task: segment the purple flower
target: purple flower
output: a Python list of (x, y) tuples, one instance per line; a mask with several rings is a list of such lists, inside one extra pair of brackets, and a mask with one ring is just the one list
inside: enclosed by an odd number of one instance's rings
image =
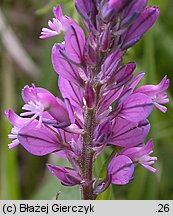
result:
[(61, 34), (62, 32), (66, 32), (69, 26), (71, 25), (75, 25), (75, 21), (70, 18), (71, 17), (63, 16), (62, 10), (60, 6), (61, 5), (56, 5), (58, 6), (54, 7), (53, 11), (55, 18), (53, 18), (53, 21), (49, 20), (48, 23), (49, 28), (43, 28), (41, 33), (40, 38), (43, 39), (55, 36)]
[(151, 166), (157, 159), (157, 157), (151, 157), (150, 154), (153, 153), (153, 148), (154, 146), (152, 141), (151, 139), (144, 145), (139, 147), (125, 148), (120, 154), (128, 156), (132, 161), (137, 162), (138, 162), (147, 169), (152, 172), (154, 172), (157, 170)]
[(151, 112), (153, 108), (152, 101), (149, 97), (142, 93), (134, 93), (127, 97), (124, 101), (119, 104), (119, 106), (122, 106), (121, 110), (119, 114), (119, 116), (120, 116), (130, 121), (134, 122), (138, 122), (144, 120), (148, 117)]
[(49, 129), (45, 127), (41, 126), (39, 128), (37, 127), (38, 123), (37, 119), (31, 122), (29, 118), (22, 118), (15, 114), (13, 110), (6, 110), (6, 115), (10, 122), (13, 126), (11, 133), (8, 137), (13, 140), (8, 146), (10, 147), (8, 148), (13, 148), (20, 144), (28, 151), (33, 154), (39, 156), (51, 153), (52, 152), (57, 151), (65, 147), (62, 146), (64, 145), (60, 145), (60, 141), (53, 132)]
[(66, 167), (58, 166), (51, 164), (47, 164), (47, 166), (51, 173), (54, 175), (60, 180), (63, 185), (68, 186), (73, 186), (81, 183), (82, 181), (81, 177), (74, 169)]
[(163, 112), (166, 112), (167, 110), (167, 108), (160, 104), (165, 104), (169, 102), (169, 98), (168, 100), (166, 91), (167, 90), (169, 86), (169, 79), (167, 79), (167, 76), (165, 76), (158, 85), (145, 85), (138, 88), (134, 91), (137, 93), (141, 92), (145, 94), (151, 98), (153, 102), (153, 103), (157, 108)]
[(96, 94), (95, 90), (92, 86), (91, 83), (87, 83), (86, 87), (85, 96), (84, 94), (84, 99), (85, 103), (88, 108), (92, 108), (96, 106)]
[(103, 181), (98, 185), (94, 188), (94, 194), (98, 195), (99, 194), (106, 190), (109, 187), (110, 183), (120, 185), (125, 185), (129, 183), (133, 178), (132, 176), (134, 171), (134, 165), (132, 161), (129, 157), (122, 155), (117, 155), (112, 158), (112, 159), (109, 163), (109, 164), (107, 168), (107, 175)]
[[(112, 138), (112, 127), (111, 122), (110, 120), (106, 120), (104, 121), (96, 127), (94, 136), (95, 138), (94, 140), (95, 146), (103, 146), (103, 149), (110, 141), (111, 136)], [(102, 151), (102, 148), (101, 149)]]
[(118, 51), (120, 50), (116, 51), (110, 54), (102, 66), (101, 71), (98, 75), (98, 77), (97, 77), (99, 81), (103, 84), (107, 82), (114, 77), (116, 73), (118, 68), (119, 68), (122, 61), (122, 55), (120, 51)]
[[(58, 98), (57, 98), (51, 94), (48, 90), (42, 88), (38, 88), (33, 85), (32, 87), (26, 86), (23, 88), (22, 93), (23, 100), (24, 100), (26, 104), (21, 108), (27, 112), (21, 113), (21, 116), (25, 117), (26, 116), (32, 116), (31, 121), (39, 117), (38, 127), (43, 123), (41, 122), (47, 118), (53, 118), (59, 122), (69, 122), (69, 118), (67, 110), (64, 103)], [(48, 115), (49, 113), (51, 117)]]
[[(110, 111), (113, 109), (110, 107), (111, 104), (119, 98), (123, 90), (123, 88), (117, 88), (112, 90), (111, 90), (103, 94), (101, 99), (100, 100), (98, 104), (98, 114), (104, 113), (102, 112), (105, 111), (105, 110), (109, 112)], [(110, 110), (108, 109), (109, 107), (110, 109)]]
[(85, 43), (85, 35), (83, 31), (80, 27), (76, 25), (74, 28), (74, 26), (70, 26), (65, 36), (65, 51), (66, 57), (67, 55), (69, 59), (77, 63), (78, 64), (80, 64), (82, 61)]
[(70, 82), (66, 79), (62, 77), (59, 77), (58, 84), (59, 88), (64, 99), (69, 99), (70, 102), (73, 107), (75, 114), (77, 114), (81, 116), (82, 112), (82, 108), (84, 105), (83, 101), (84, 95), (84, 89), (77, 86), (74, 83)]

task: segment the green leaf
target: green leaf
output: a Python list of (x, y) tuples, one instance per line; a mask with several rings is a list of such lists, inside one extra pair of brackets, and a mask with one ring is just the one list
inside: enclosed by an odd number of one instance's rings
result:
[(96, 199), (99, 200), (112, 200), (113, 196), (112, 195), (112, 185), (110, 185), (107, 189), (107, 190), (102, 193), (99, 195), (98, 195)]
[(106, 158), (105, 156), (106, 152), (101, 155), (104, 160), (102, 161), (104, 161), (102, 165), (98, 176), (103, 179), (106, 175), (107, 167), (110, 161), (115, 154), (116, 152), (116, 148), (114, 148), (114, 149), (110, 154), (110, 150), (107, 154), (109, 154)]

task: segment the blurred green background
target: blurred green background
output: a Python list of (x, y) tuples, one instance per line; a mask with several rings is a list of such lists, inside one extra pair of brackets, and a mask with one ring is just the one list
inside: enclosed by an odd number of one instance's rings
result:
[[(37, 157), (29, 154), (21, 147), (11, 150), (8, 149), (7, 145), (9, 141), (8, 137), (11, 127), (4, 116), (4, 110), (9, 107), (14, 108), (16, 112), (20, 113), (23, 103), (21, 97), (21, 90), (24, 85), (34, 83), (50, 90), (56, 95), (59, 94), (57, 87), (57, 76), (54, 72), (51, 63), (51, 47), (55, 42), (62, 41), (62, 37), (43, 40), (38, 39), (42, 27), (47, 25), (47, 20), (53, 17), (51, 8), (59, 2), (62, 6), (64, 13), (80, 21), (73, 4), (73, 0), (54, 0), (50, 1), (40, 0), (29, 0), (25, 1), (21, 0), (0, 0), (0, 106), (0, 199), (54, 199), (57, 193), (60, 192), (59, 199), (80, 199), (80, 191), (78, 187), (64, 187), (46, 170), (45, 163), (48, 161), (52, 163), (66, 164), (65, 161), (54, 156)], [(137, 71), (146, 71), (146, 76), (142, 83), (152, 83), (157, 84), (166, 73), (171, 81), (169, 92), (170, 102), (168, 106), (168, 111), (165, 115), (155, 109), (150, 118), (151, 124), (151, 131), (148, 137), (153, 137), (155, 145), (154, 154), (158, 156), (158, 160), (155, 166), (158, 170), (156, 174), (150, 173), (140, 166), (136, 168), (134, 175), (134, 180), (129, 184), (125, 186), (112, 186), (104, 193), (98, 199), (173, 199), (173, 101), (172, 96), (173, 88), (172, 84), (173, 78), (173, 0), (152, 0), (148, 3), (159, 5), (161, 13), (159, 19), (155, 25), (143, 38), (135, 47), (129, 50), (124, 61), (136, 61), (138, 66)], [(108, 153), (107, 152), (97, 161), (96, 172), (104, 163)]]

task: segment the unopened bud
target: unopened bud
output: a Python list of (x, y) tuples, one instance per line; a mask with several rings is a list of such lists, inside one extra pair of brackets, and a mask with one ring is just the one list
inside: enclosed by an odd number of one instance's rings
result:
[(87, 64), (93, 66), (95, 66), (97, 61), (96, 53), (94, 49), (91, 45), (90, 43), (90, 39), (89, 37), (85, 45), (84, 50), (84, 58)]
[(86, 87), (85, 96), (86, 104), (88, 108), (93, 108), (95, 106), (96, 102), (96, 93), (94, 89), (90, 83), (88, 83)]
[(99, 40), (100, 44), (100, 50), (104, 52), (105, 52), (109, 49), (111, 40), (111, 33), (110, 26), (108, 25), (105, 30), (101, 35), (100, 38), (100, 42)]
[(109, 0), (109, 2), (105, 4), (103, 8), (102, 17), (105, 22), (109, 22), (113, 17), (117, 16), (118, 13), (122, 12), (122, 10), (124, 10), (129, 4), (132, 0)]

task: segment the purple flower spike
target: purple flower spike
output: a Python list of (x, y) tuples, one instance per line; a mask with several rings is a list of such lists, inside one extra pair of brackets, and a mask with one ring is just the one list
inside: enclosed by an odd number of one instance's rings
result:
[(129, 183), (129, 182), (132, 178), (132, 177), (134, 170), (134, 166), (132, 160), (128, 157), (124, 155), (120, 155), (118, 156), (114, 156), (110, 163), (109, 162), (107, 173), (108, 171), (108, 176), (110, 176), (112, 185), (113, 184), (124, 185)]
[(58, 166), (51, 164), (47, 164), (47, 166), (51, 173), (59, 179), (63, 185), (68, 186), (73, 186), (81, 183), (82, 181), (82, 180), (79, 174), (73, 169), (66, 167)]
[[(129, 48), (134, 45), (155, 22), (159, 14), (159, 10), (157, 6), (146, 7), (149, 0), (74, 0), (75, 5), (81, 17), (85, 31), (71, 18), (64, 15), (59, 4), (53, 10), (54, 16), (53, 20), (48, 22), (49, 28), (43, 28), (40, 38), (46, 38), (65, 33), (63, 42), (54, 44), (52, 51), (52, 65), (58, 76), (58, 85), (62, 100), (47, 90), (34, 85), (24, 87), (22, 94), (25, 105), (21, 108), (25, 111), (20, 114), (23, 118), (19, 117), (13, 110), (7, 110), (6, 115), (13, 127), (9, 136), (12, 141), (8, 147), (12, 148), (20, 144), (32, 154), (40, 156), (50, 154), (63, 158), (68, 161), (72, 168), (47, 164), (48, 169), (66, 186), (80, 185), (83, 199), (94, 199), (112, 184), (125, 185), (131, 181), (135, 165), (139, 163), (151, 172), (157, 171), (152, 166), (158, 158), (150, 156), (153, 151), (153, 143), (151, 139), (145, 144), (144, 143), (150, 129), (150, 124), (147, 119), (155, 106), (163, 112), (168, 109), (163, 105), (169, 102), (166, 91), (170, 85), (166, 75), (158, 85), (148, 84), (138, 87), (140, 81), (146, 73), (142, 72), (133, 75), (136, 68), (135, 62), (126, 62), (124, 56)], [(106, 166), (107, 176), (103, 179), (94, 172), (96, 158), (111, 147), (119, 151)]]
[(122, 150), (121, 154), (124, 155), (128, 156), (132, 160), (135, 162), (138, 162), (147, 169), (152, 172), (154, 172), (157, 170), (151, 166), (157, 159), (157, 157), (152, 157), (149, 155), (153, 152), (153, 148), (154, 146), (152, 140), (150, 139), (147, 143), (147, 144), (140, 147), (127, 148), (123, 150)]
[(169, 99), (167, 97), (166, 90), (168, 89), (169, 85), (169, 79), (167, 79), (167, 76), (165, 76), (158, 85), (146, 85), (142, 86), (135, 90), (136, 93), (138, 93), (140, 92), (145, 94), (150, 97), (153, 101), (154, 105), (160, 110), (163, 112), (166, 112), (167, 110), (167, 108), (166, 107), (161, 105), (161, 104), (165, 104), (169, 102)]

